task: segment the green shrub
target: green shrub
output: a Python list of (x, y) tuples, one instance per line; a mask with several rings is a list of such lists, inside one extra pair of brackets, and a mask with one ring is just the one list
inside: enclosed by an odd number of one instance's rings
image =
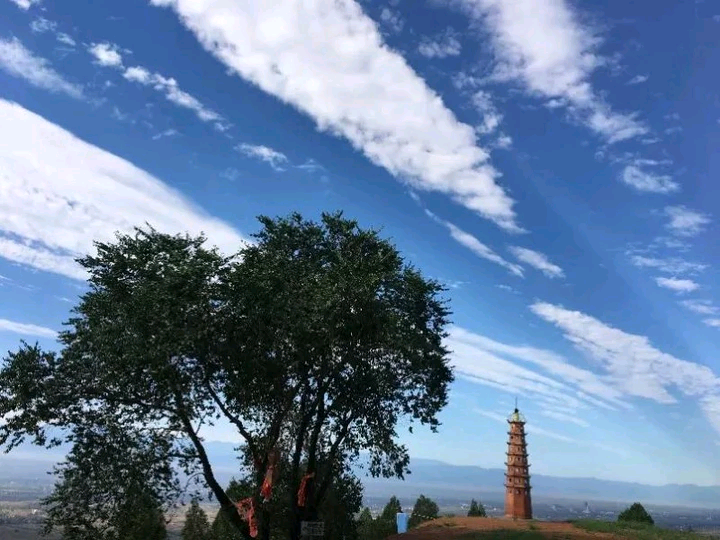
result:
[(618, 515), (617, 522), (625, 522), (644, 523), (652, 525), (654, 524), (654, 520), (641, 504), (636, 502)]

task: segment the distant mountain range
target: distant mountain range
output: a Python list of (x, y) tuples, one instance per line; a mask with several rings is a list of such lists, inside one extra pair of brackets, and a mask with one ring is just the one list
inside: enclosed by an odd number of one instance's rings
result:
[[(410, 467), (412, 473), (403, 481), (395, 479), (374, 479), (366, 476), (363, 470), (355, 470), (365, 485), (365, 494), (369, 497), (387, 497), (394, 494), (404, 499), (417, 497), (421, 492), (431, 497), (460, 500), (503, 493), (504, 470), (452, 465), (441, 461), (413, 458)], [(570, 499), (625, 502), (639, 501), (644, 503), (676, 505), (710, 508), (720, 508), (720, 486), (674, 485), (655, 486), (590, 478), (566, 478), (532, 474), (533, 495), (537, 498)], [(46, 474), (64, 453), (63, 449), (48, 451), (29, 446), (21, 448), (10, 454), (0, 454), (0, 484), (12, 479), (26, 481), (32, 480), (43, 485), (52, 484), (52, 477)], [(208, 442), (206, 446), (218, 479), (225, 483), (241, 472), (231, 443)]]

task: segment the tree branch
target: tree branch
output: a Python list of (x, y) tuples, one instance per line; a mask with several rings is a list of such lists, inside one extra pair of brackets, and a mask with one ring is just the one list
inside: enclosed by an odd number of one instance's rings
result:
[(251, 434), (249, 432), (244, 426), (240, 419), (229, 411), (213, 388), (210, 382), (206, 381), (205, 385), (211, 396), (222, 412), (228, 419), (235, 426), (246, 441), (254, 461), (260, 458), (259, 457), (256, 446)]
[(201, 440), (193, 428), (190, 418), (188, 417), (182, 404), (182, 396), (179, 391), (175, 390), (175, 398), (178, 409), (177, 414), (187, 433), (196, 449), (203, 471), (203, 475), (207, 483), (221, 506), (221, 509), (232, 524), (240, 531), (244, 533), (244, 521), (237, 511), (234, 503), (220, 485), (215, 477), (208, 457)]

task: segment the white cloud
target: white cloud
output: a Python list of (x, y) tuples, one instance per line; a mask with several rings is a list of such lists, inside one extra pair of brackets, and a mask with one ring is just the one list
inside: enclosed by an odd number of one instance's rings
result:
[(623, 170), (620, 178), (623, 182), (639, 191), (644, 192), (666, 194), (676, 192), (680, 190), (680, 185), (669, 176), (657, 174), (645, 171), (641, 168), (635, 165), (627, 165)]
[(175, 136), (173, 135), (177, 135), (180, 133), (175, 129), (171, 128), (158, 133), (152, 137), (152, 140), (157, 140), (166, 137)]
[(665, 208), (664, 212), (670, 219), (666, 227), (673, 233), (680, 236), (694, 236), (702, 232), (711, 221), (710, 217), (706, 214), (690, 209), (681, 205), (679, 206), (669, 206)]
[(177, 81), (173, 78), (167, 78), (157, 73), (151, 73), (146, 69), (140, 66), (136, 66), (126, 69), (123, 75), (127, 80), (137, 82), (146, 86), (150, 86), (157, 91), (163, 93), (166, 99), (171, 102), (180, 107), (186, 108), (194, 112), (199, 119), (205, 122), (214, 122), (216, 127), (220, 130), (224, 130), (225, 121), (221, 115), (214, 111), (204, 106), (198, 99), (179, 88)]
[(680, 302), (682, 306), (689, 310), (699, 314), (708, 315), (713, 315), (719, 313), (720, 309), (716, 306), (715, 306), (711, 300), (697, 299), (691, 299)]
[(225, 131), (229, 126), (226, 121), (221, 115), (202, 104), (198, 99), (181, 89), (174, 78), (168, 78), (158, 73), (154, 73), (142, 66), (133, 66), (124, 68), (123, 61), (119, 46), (106, 42), (91, 45), (89, 51), (95, 58), (96, 63), (102, 66), (123, 70), (123, 77), (127, 80), (151, 87), (164, 95), (167, 100), (180, 107), (188, 109), (194, 112), (198, 118), (204, 122), (212, 122), (218, 131)]
[(57, 23), (49, 20), (42, 17), (38, 17), (31, 22), (30, 25), (31, 30), (36, 33), (42, 33), (50, 31), (54, 31), (57, 27)]
[(95, 58), (95, 62), (100, 66), (121, 68), (123, 64), (123, 60), (118, 48), (117, 45), (106, 42), (94, 43), (87, 49)]
[(471, 100), (474, 107), (483, 117), (482, 124), (476, 127), (476, 131), (482, 135), (487, 135), (493, 133), (498, 127), (502, 121), (503, 117), (494, 105), (491, 97), (489, 93), (483, 90), (479, 90), (473, 94)]
[(692, 274), (700, 273), (708, 268), (708, 264), (697, 263), (678, 258), (673, 258), (661, 259), (652, 257), (648, 257), (640, 255), (633, 255), (631, 261), (634, 266), (640, 267), (655, 268), (663, 272), (673, 274), (683, 274), (687, 273)]
[(0, 318), (0, 332), (5, 331), (28, 336), (32, 336), (50, 338), (54, 338), (57, 336), (57, 332), (48, 328), (32, 324), (20, 323)]
[(668, 278), (662, 277), (656, 277), (655, 280), (658, 286), (682, 293), (691, 292), (696, 290), (700, 287), (697, 283), (689, 279)]
[(228, 167), (222, 171), (219, 175), (222, 178), (232, 182), (236, 180), (240, 177), (240, 173), (237, 169)]
[(706, 366), (676, 358), (653, 347), (647, 337), (628, 333), (608, 325), (586, 314), (543, 302), (537, 302), (530, 307), (536, 315), (560, 328), (567, 339), (607, 372), (606, 380), (615, 387), (620, 389), (627, 395), (645, 398), (661, 403), (674, 403), (678, 400), (669, 392), (670, 388), (675, 388), (689, 398), (696, 398), (706, 417), (716, 428), (720, 428), (720, 411), (713, 411), (707, 404), (720, 398), (720, 380), (711, 369)]
[(77, 46), (75, 41), (71, 36), (67, 34), (62, 32), (57, 32), (56, 37), (59, 42), (71, 47)]
[(283, 165), (287, 164), (288, 160), (286, 155), (269, 147), (261, 145), (252, 145), (244, 143), (236, 146), (236, 150), (249, 157), (257, 158), (269, 164), (275, 171), (285, 171)]
[(76, 99), (83, 99), (83, 91), (81, 86), (68, 81), (51, 67), (48, 60), (34, 55), (16, 38), (6, 40), (0, 39), (0, 68), (11, 75), (18, 77), (37, 87), (53, 92), (65, 94)]
[(501, 82), (516, 82), (522, 85), (529, 93), (554, 102), (567, 109), (608, 142), (612, 143), (642, 135), (649, 130), (632, 115), (615, 113), (591, 86), (592, 72), (608, 62), (596, 53), (601, 41), (590, 29), (580, 25), (579, 17), (565, 0), (447, 0), (452, 4), (460, 6), (472, 19), (484, 23), (489, 33), (495, 57), (495, 67), (491, 79)]
[[(458, 327), (451, 327), (446, 345), (451, 349), (455, 364), (462, 373), (477, 378), (482, 378), (501, 385), (509, 385), (506, 391), (532, 391), (540, 394), (540, 400), (553, 405), (557, 411), (559, 403), (571, 407), (585, 407), (584, 402), (607, 409), (628, 408), (628, 404), (624, 401), (622, 392), (605, 381), (599, 376), (590, 371), (570, 364), (561, 356), (553, 352), (524, 345), (508, 345)], [(497, 361), (497, 355), (523, 361), (538, 367), (555, 379), (551, 379), (511, 363), (513, 367), (506, 367), (507, 360)], [(543, 382), (548, 386), (544, 389), (531, 388), (524, 384), (524, 379)], [(495, 366), (499, 369), (509, 369), (507, 376), (515, 374), (519, 377), (514, 380), (501, 373), (496, 373)], [(490, 358), (490, 364), (485, 363), (486, 357)], [(489, 368), (483, 373), (485, 367)]]
[[(598, 442), (586, 439), (576, 439), (563, 434), (554, 432), (540, 427), (535, 422), (531, 422), (525, 425), (526, 432), (530, 435), (551, 438), (559, 441), (582, 446), (587, 446), (596, 447), (608, 452), (616, 453), (622, 456), (627, 456), (627, 452), (616, 446), (608, 445)], [(507, 420), (507, 416), (494, 412), (485, 410), (475, 407), (473, 412), (501, 423), (506, 424)]]
[(35, 5), (39, 5), (41, 2), (41, 0), (9, 0), (12, 2), (18, 7), (23, 10), (28, 10), (31, 6)]
[(495, 286), (499, 288), (502, 290), (513, 293), (514, 294), (519, 294), (517, 290), (514, 288), (508, 285), (504, 284), (499, 284)]
[(318, 172), (325, 171), (325, 167), (312, 158), (310, 158), (304, 163), (295, 167), (309, 173), (314, 173)]
[(73, 259), (93, 251), (92, 240), (113, 241), (115, 231), (130, 232), (133, 226), (142, 226), (146, 221), (162, 232), (179, 233), (186, 231), (195, 234), (205, 231), (211, 244), (217, 245), (226, 253), (234, 253), (239, 247), (244, 238), (228, 224), (203, 212), (179, 193), (148, 173), (119, 157), (79, 139), (67, 131), (17, 104), (0, 99), (0, 194), (0, 257), (39, 269), (82, 280), (87, 276)]
[(640, 84), (646, 82), (649, 78), (649, 76), (645, 75), (637, 75), (631, 79), (626, 83), (629, 85), (633, 85)]
[(713, 327), (720, 328), (720, 319), (718, 318), (709, 318), (702, 321), (707, 325)]
[(541, 413), (543, 415), (558, 421), (566, 423), (573, 423), (582, 427), (590, 427), (590, 424), (584, 420), (576, 414), (572, 414), (566, 413), (550, 410), (542, 410)]
[(375, 23), (363, 13), (360, 5), (350, 0), (322, 3), (291, 0), (275, 3), (264, 2), (255, 4), (206, 0), (151, 0), (154, 5), (171, 7), (204, 46), (232, 71), (312, 118), (320, 130), (343, 136), (372, 161), (415, 188), (449, 194), (457, 201), (508, 230), (518, 231), (512, 200), (496, 182), (499, 172), (489, 164), (489, 151), (478, 146), (473, 128), (458, 121), (442, 100), (409, 66), (403, 57), (385, 45)]
[(452, 238), (465, 247), (469, 249), (478, 256), (499, 265), (503, 267), (516, 276), (523, 277), (523, 268), (519, 265), (510, 262), (499, 255), (489, 247), (474, 236), (461, 229), (449, 222), (441, 219), (426, 208), (425, 212), (430, 218), (446, 227), (450, 232)]
[(398, 12), (390, 9), (386, 7), (384, 7), (381, 12), (380, 17), (381, 22), (391, 30), (395, 33), (401, 32), (404, 26), (404, 22), (402, 18)]
[(539, 252), (529, 249), (517, 246), (511, 246), (509, 249), (518, 260), (541, 271), (545, 275), (550, 278), (564, 277), (564, 270), (550, 261), (547, 256)]
[(433, 38), (426, 37), (422, 39), (418, 47), (418, 52), (422, 55), (428, 58), (443, 58), (451, 56), (458, 56), (461, 52), (461, 45), (455, 32), (451, 29), (447, 29), (445, 32)]

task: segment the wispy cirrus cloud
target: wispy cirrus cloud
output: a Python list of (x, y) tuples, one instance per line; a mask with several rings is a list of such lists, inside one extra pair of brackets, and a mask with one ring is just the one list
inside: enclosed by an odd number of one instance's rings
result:
[(544, 254), (530, 249), (517, 246), (512, 246), (509, 248), (512, 253), (519, 261), (535, 268), (550, 278), (561, 278), (565, 276), (564, 272), (561, 267), (551, 262), (548, 257)]
[(461, 53), (462, 47), (457, 34), (452, 28), (448, 28), (442, 33), (431, 38), (427, 37), (423, 38), (418, 46), (418, 52), (423, 56), (427, 58), (445, 58), (451, 56), (457, 56)]
[(21, 9), (25, 11), (29, 10), (32, 6), (41, 4), (41, 0), (9, 0)]
[(245, 240), (241, 234), (224, 222), (207, 214), (163, 182), (125, 160), (78, 138), (69, 132), (17, 104), (0, 99), (0, 169), (4, 177), (0, 185), (0, 258), (81, 281), (88, 277), (74, 259), (93, 251), (93, 241), (112, 241), (116, 231), (131, 232), (133, 227), (148, 222), (159, 230), (173, 234), (184, 231), (196, 234), (205, 231), (211, 243), (227, 253), (234, 253)]
[(446, 0), (450, 5), (457, 6), (486, 29), (490, 38), (496, 63), (488, 81), (519, 83), (529, 94), (551, 101), (555, 106), (564, 108), (610, 144), (646, 134), (649, 129), (633, 115), (615, 112), (592, 86), (592, 74), (608, 62), (597, 52), (602, 41), (591, 28), (582, 25), (578, 14), (566, 0)]
[(699, 284), (692, 280), (688, 279), (671, 278), (661, 277), (656, 277), (655, 280), (658, 286), (669, 289), (675, 292), (682, 293), (693, 292), (699, 288)]
[(166, 99), (177, 106), (190, 110), (203, 122), (211, 122), (218, 131), (226, 131), (229, 125), (222, 115), (207, 107), (195, 97), (181, 89), (175, 78), (169, 78), (138, 65), (126, 67), (124, 61), (121, 48), (115, 44), (107, 42), (92, 43), (88, 48), (88, 52), (94, 57), (94, 62), (100, 66), (112, 68), (120, 71), (125, 79), (154, 89), (164, 95)]
[(536, 315), (559, 328), (567, 339), (608, 374), (603, 378), (626, 395), (639, 397), (666, 404), (678, 402), (670, 390), (677, 390), (688, 398), (695, 399), (710, 423), (720, 432), (720, 409), (713, 409), (710, 405), (720, 399), (720, 378), (707, 366), (677, 358), (655, 348), (647, 337), (628, 333), (606, 324), (587, 314), (543, 302), (537, 302), (531, 305), (531, 309)]
[(33, 324), (22, 323), (0, 318), (0, 332), (8, 332), (28, 336), (48, 338), (54, 338), (57, 336), (57, 332), (51, 329)]
[(77, 43), (76, 42), (69, 34), (61, 32), (56, 33), (56, 39), (61, 43), (69, 47), (75, 47)]
[(665, 215), (670, 219), (666, 226), (674, 235), (689, 237), (697, 235), (704, 231), (707, 225), (711, 223), (710, 216), (704, 213), (690, 209), (682, 205), (676, 206), (667, 206), (664, 210)]
[(402, 31), (405, 23), (402, 17), (399, 12), (388, 7), (383, 7), (383, 8), (380, 14), (380, 21), (382, 24), (384, 26), (394, 33), (398, 33)]
[(689, 261), (676, 257), (665, 258), (651, 257), (640, 255), (632, 255), (631, 261), (634, 266), (642, 268), (653, 268), (669, 274), (696, 274), (705, 271), (710, 265)]
[[(446, 193), (459, 203), (510, 231), (519, 231), (512, 200), (498, 182), (500, 174), (490, 163), (488, 151), (477, 144), (473, 128), (458, 121), (439, 96), (412, 70), (403, 57), (385, 45), (375, 22), (365, 15), (357, 3), (348, 1), (319, 3), (289, 0), (281, 4), (220, 3), (207, 0), (151, 0), (154, 5), (173, 8), (185, 26), (193, 32), (202, 45), (232, 71), (311, 117), (319, 129), (343, 137), (373, 162), (416, 189)], [(283, 33), (269, 31), (282, 21)], [(255, 28), (259, 30), (248, 35), (244, 28)]]
[(623, 170), (620, 177), (621, 181), (627, 185), (641, 192), (664, 194), (674, 193), (680, 190), (680, 185), (668, 175), (654, 173), (646, 170), (637, 165), (627, 165)]
[[(626, 409), (630, 406), (623, 398), (623, 392), (592, 372), (569, 363), (565, 358), (551, 351), (526, 345), (512, 345), (503, 343), (458, 327), (454, 327), (449, 331), (448, 347), (452, 350), (458, 372), (473, 377), (479, 381), (484, 380), (509, 392), (533, 392), (538, 400), (561, 412), (567, 412), (567, 407), (585, 408), (595, 406), (610, 410), (617, 409)], [(509, 359), (518, 360), (542, 370), (543, 374), (530, 370), (530, 368), (513, 363)], [(499, 370), (508, 369), (507, 374), (497, 373), (495, 368)], [(482, 372), (485, 366), (489, 367), (484, 374)]]
[(43, 33), (51, 31), (55, 31), (57, 27), (57, 23), (53, 21), (47, 19), (43, 17), (38, 17), (32, 21), (31, 20), (30, 26), (31, 30), (35, 33)]
[(634, 85), (641, 84), (645, 82), (649, 79), (649, 76), (645, 75), (636, 75), (626, 83), (629, 85)]
[(255, 145), (244, 143), (235, 146), (236, 150), (246, 156), (258, 159), (268, 164), (276, 171), (281, 172), (286, 170), (285, 167), (289, 162), (287, 156), (283, 153), (263, 145)]
[[(575, 438), (538, 426), (536, 422), (529, 422), (525, 428), (527, 433), (534, 436), (539, 436), (548, 438), (575, 445), (596, 447), (606, 451), (621, 455), (626, 456), (627, 452), (616, 446), (609, 445), (589, 439), (582, 438)], [(507, 422), (507, 416), (499, 413), (475, 407), (471, 410), (482, 416), (504, 424)]]
[(64, 94), (75, 99), (84, 99), (82, 86), (69, 81), (51, 67), (50, 62), (46, 59), (35, 55), (29, 50), (16, 38), (5, 40), (0, 39), (0, 69), (13, 76), (23, 79), (32, 85), (51, 92)]
[(524, 277), (523, 268), (519, 265), (509, 262), (489, 247), (474, 236), (451, 223), (440, 218), (429, 210), (425, 209), (425, 213), (433, 220), (447, 228), (452, 238), (463, 246), (470, 250), (477, 256), (499, 265), (518, 277)]
[(706, 315), (712, 315), (720, 313), (720, 309), (710, 300), (704, 299), (689, 299), (681, 302), (681, 305), (687, 309), (696, 313)]

